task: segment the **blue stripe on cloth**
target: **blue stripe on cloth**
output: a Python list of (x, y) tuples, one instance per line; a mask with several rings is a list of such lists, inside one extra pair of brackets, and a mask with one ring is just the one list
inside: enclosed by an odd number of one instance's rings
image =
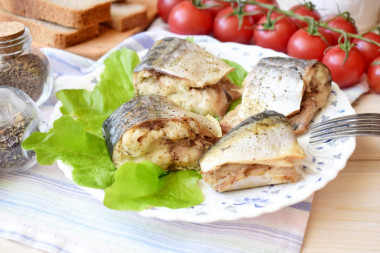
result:
[[(293, 238), (299, 241), (302, 241), (302, 237), (298, 236), (278, 230), (273, 228), (262, 226), (246, 226), (239, 223), (234, 223), (230, 222), (227, 227), (225, 223), (215, 223), (218, 225), (212, 225), (214, 224), (209, 225), (205, 224), (200, 225), (198, 224), (194, 224), (194, 228), (199, 227), (199, 230), (204, 230), (205, 226), (210, 228), (211, 231), (214, 227), (219, 230), (222, 229), (229, 229), (233, 226), (237, 226), (240, 230), (248, 232), (252, 232), (258, 229), (268, 232), (276, 234), (279, 239), (281, 237), (277, 235), (282, 235), (288, 238)], [(54, 186), (58, 184), (57, 180), (50, 180), (45, 177), (40, 177), (41, 181), (36, 183), (39, 187), (49, 190), (54, 190), (61, 193), (61, 194), (66, 195), (71, 197), (75, 197), (74, 193), (78, 193), (81, 195), (87, 195), (89, 199), (94, 200), (93, 197), (84, 192), (80, 189), (73, 185), (73, 189), (72, 189), (71, 193), (66, 192), (67, 188), (63, 187), (57, 187), (59, 188), (51, 187), (46, 187), (43, 183), (48, 183), (52, 184), (53, 182), (48, 181), (54, 181)], [(28, 182), (27, 177), (23, 178), (18, 178), (17, 181), (26, 183)], [(23, 198), (24, 198), (28, 195), (24, 193)], [(38, 174), (33, 174), (34, 176), (38, 176)], [(62, 189), (65, 192), (61, 192)], [(78, 195), (77, 198), (81, 198)], [(215, 232), (214, 230), (209, 232)], [(33, 197), (33, 195), (30, 196)], [(94, 201), (97, 202), (97, 200)], [(63, 183), (66, 184), (68, 183)], [(297, 243), (299, 242), (294, 242)]]
[[(31, 171), (24, 174), (20, 173), (10, 174), (2, 179), (16, 183), (24, 184), (29, 186), (28, 180), (32, 180), (38, 188), (34, 187), (34, 191), (41, 192), (49, 192), (50, 196), (45, 197), (39, 196), (34, 192), (25, 192), (21, 189), (17, 188), (12, 191), (9, 197), (14, 202), (8, 204), (10, 209), (19, 210), (23, 210), (27, 213), (41, 213), (44, 217), (55, 221), (59, 223), (64, 222), (71, 227), (72, 226), (77, 228), (82, 227), (82, 231), (98, 231), (99, 234), (107, 234), (115, 238), (120, 237), (120, 239), (133, 241), (142, 245), (149, 244), (153, 247), (157, 247), (162, 248), (162, 243), (167, 244), (188, 247), (196, 245), (187, 240), (183, 241), (179, 244), (175, 242), (182, 236), (170, 236), (157, 234), (158, 230), (146, 229), (139, 227), (137, 223), (128, 223), (122, 222), (128, 214), (124, 212), (117, 212), (110, 210), (104, 208), (101, 203), (95, 200), (90, 203), (86, 199), (83, 207), (77, 206), (75, 213), (67, 204), (71, 202), (75, 205), (75, 203), (83, 200), (73, 192), (85, 195), (88, 195), (71, 183), (66, 182), (38, 174)], [(256, 240), (264, 241), (269, 239), (273, 240), (276, 245), (296, 251), (301, 247), (302, 237), (277, 229), (265, 226), (254, 224), (246, 224), (243, 222), (222, 222), (207, 224), (194, 224), (182, 222), (169, 222), (154, 220), (153, 226), (161, 227), (166, 224), (169, 230), (186, 231), (190, 234), (214, 234), (218, 236), (225, 236), (251, 239), (254, 233)], [(97, 212), (96, 216), (91, 219), (83, 219), (84, 215), (90, 210), (96, 210), (96, 208), (103, 211)], [(219, 252), (221, 245), (210, 245), (206, 242), (203, 242), (203, 250), (210, 247)], [(141, 218), (137, 218), (134, 214), (133, 219), (149, 224), (151, 219)], [(2, 192), (1, 196), (7, 197), (6, 192)], [(52, 194), (56, 192), (58, 200)], [(237, 248), (232, 248), (231, 251), (237, 251)], [(54, 206), (54, 209), (49, 209), (49, 206)], [(180, 252), (177, 249), (172, 251)], [(133, 230), (133, 236), (130, 234)], [(150, 240), (154, 240), (153, 244)]]
[(50, 61), (54, 61), (55, 62), (54, 66), (55, 65), (58, 63), (62, 63), (60, 64), (62, 67), (62, 64), (66, 66), (66, 68), (64, 71), (60, 71), (57, 69), (53, 69), (54, 73), (62, 74), (66, 74), (66, 75), (70, 73), (71, 74), (78, 73), (76, 74), (82, 75), (81, 68), (78, 66), (76, 66), (69, 62), (65, 61), (61, 58), (53, 54), (47, 54), (47, 57), (48, 55)]
[[(220, 229), (230, 229), (234, 226), (241, 231), (250, 232), (258, 232), (258, 230), (263, 230), (262, 234), (270, 235), (267, 233), (271, 233), (277, 238), (282, 238), (286, 237), (289, 239), (295, 239), (294, 243), (302, 243), (302, 237), (276, 229), (270, 227), (254, 225), (247, 226), (243, 224), (231, 222), (227, 223), (220, 222), (222, 223), (200, 224), (194, 224), (193, 226), (195, 231), (199, 230), (205, 231), (205, 227), (209, 228), (210, 232), (216, 232), (212, 229), (222, 230)], [(70, 186), (73, 188), (71, 194), (69, 194), (66, 192), (61, 192), (61, 194), (69, 196), (74, 197), (73, 193), (78, 193), (82, 195), (88, 195), (74, 185), (69, 183), (61, 182), (57, 180), (41, 176), (35, 173), (28, 173), (28, 176), (32, 176), (40, 179), (42, 182), (57, 185), (61, 183), (66, 186)], [(66, 187), (58, 187), (57, 189), (53, 188), (47, 188), (50, 190), (58, 190), (59, 193), (61, 189), (62, 190), (66, 191)], [(14, 181), (28, 182), (26, 179), (30, 177), (25, 177), (23, 178), (18, 178)], [(303, 201), (299, 206), (301, 207), (308, 203)], [(39, 183), (38, 186), (43, 187), (43, 184)], [(93, 199), (93, 196), (89, 196), (90, 199)], [(26, 195), (23, 196), (25, 199)]]
[[(115, 228), (113, 223), (106, 222), (106, 224), (119, 231), (119, 233), (112, 231), (106, 230), (105, 233), (112, 236), (117, 237), (121, 236), (122, 238), (130, 240), (137, 241), (143, 244), (151, 244), (152, 246), (156, 246), (163, 250), (163, 246), (157, 242), (162, 242), (178, 246), (185, 245), (191, 242), (182, 241), (181, 243), (176, 242), (177, 238), (170, 238), (166, 236), (161, 236), (152, 231), (142, 229), (137, 226), (135, 227), (131, 227), (126, 224)], [(200, 228), (204, 225), (196, 224), (191, 224), (179, 222), (172, 222), (171, 227), (182, 227), (184, 231), (192, 232), (199, 230), (200, 234), (212, 233), (221, 234), (225, 233), (231, 236), (239, 236), (245, 235), (250, 238), (247, 234), (252, 234), (258, 232), (251, 229), (248, 231), (241, 230), (239, 227), (245, 224), (235, 222), (234, 225), (238, 226), (232, 229), (228, 223), (213, 224), (209, 225), (215, 228), (212, 232), (207, 229)], [(66, 223), (68, 221), (73, 225), (77, 226), (78, 225), (86, 227), (87, 229), (91, 229), (99, 232), (103, 230), (93, 224), (92, 223), (92, 227), (81, 223), (86, 221), (82, 221), (81, 219), (67, 219), (67, 217), (63, 217)], [(276, 244), (286, 247), (296, 250), (300, 248), (289, 245), (289, 238), (284, 238), (283, 243), (279, 242)], [(132, 228), (133, 234), (141, 234), (145, 235), (143, 239), (129, 235), (127, 236), (120, 231), (131, 231)], [(162, 226), (161, 221), (157, 220), (154, 220), (157, 226)], [(51, 210), (50, 212), (44, 211), (46, 212), (42, 212), (44, 215), (50, 215), (52, 214)], [(271, 234), (267, 234), (267, 238), (276, 238)], [(211, 247), (205, 244), (201, 247), (204, 249)], [(118, 219), (117, 219), (118, 225), (123, 221)], [(177, 249), (172, 252), (183, 252)], [(21, 205), (13, 203), (15, 207), (19, 206)], [(33, 210), (42, 213), (40, 209)], [(217, 248), (220, 246), (214, 245), (213, 248)], [(60, 206), (56, 206), (57, 210), (61, 208)], [(234, 252), (239, 251), (235, 248)], [(220, 230), (224, 228), (225, 232)], [(60, 220), (53, 219), (58, 222)], [(197, 227), (201, 229), (193, 229)], [(235, 233), (234, 230), (239, 230)], [(247, 228), (251, 226), (246, 225)], [(119, 212), (118, 215), (123, 213)], [(154, 242), (150, 241), (154, 239)], [(167, 247), (166, 250), (170, 250)]]
[(296, 204), (289, 206), (292, 208), (298, 209), (303, 211), (307, 211), (310, 212), (311, 208), (311, 203), (309, 202), (300, 202)]
[[(142, 230), (137, 226), (131, 230), (131, 227), (126, 226), (122, 226), (118, 231), (112, 230), (102, 230), (102, 226), (95, 226), (96, 222), (92, 224), (92, 227), (87, 224), (82, 223), (80, 219), (75, 220), (65, 217), (65, 222), (70, 221), (70, 227), (74, 226), (74, 224), (76, 228), (79, 225), (86, 228), (98, 232), (96, 233), (103, 232), (108, 236), (112, 236), (114, 241), (118, 237), (122, 237), (118, 240), (129, 240), (140, 243), (143, 245), (148, 245), (150, 247), (162, 250), (165, 252), (195, 252), (187, 248), (190, 246), (188, 241), (178, 241), (178, 238), (168, 238), (168, 236), (161, 235), (150, 231)], [(219, 246), (209, 245), (203, 245), (200, 247), (198, 246), (197, 248), (201, 248), (208, 251), (213, 250), (218, 250), (214, 252), (219, 252), (220, 249)], [(224, 246), (224, 250), (227, 250), (237, 252), (245, 252)], [(49, 215), (52, 213), (50, 212), (39, 209), (37, 210), (44, 215)], [(15, 207), (25, 207), (25, 205), (12, 205)], [(129, 235), (124, 232), (129, 230), (130, 231)], [(0, 199), (0, 205), (2, 202)]]
[(146, 33), (140, 33), (133, 36), (131, 37), (134, 39), (141, 45), (146, 49), (152, 47), (155, 41), (154, 41), (152, 37), (151, 37)]
[[(180, 226), (189, 230), (193, 231), (215, 233), (215, 232), (219, 233), (232, 234), (242, 236), (247, 236), (247, 232), (252, 233), (260, 233), (260, 234), (280, 239), (284, 239), (288, 242), (292, 242), (301, 246), (302, 244), (303, 237), (287, 232), (276, 229), (266, 226), (255, 224), (250, 224), (248, 225), (241, 222), (219, 222), (203, 224), (199, 224), (193, 223), (190, 229), (187, 223), (183, 223), (166, 221), (161, 222), (166, 222), (173, 225)], [(233, 232), (236, 230), (238, 232)], [(233, 229), (233, 231), (230, 230)]]
[(30, 176), (25, 175), (23, 176), (15, 177), (5, 176), (4, 174), (3, 179), (8, 179), (12, 181), (22, 182), (23, 183), (37, 186), (42, 187), (59, 192), (62, 194), (67, 194), (65, 195), (72, 196), (74, 193), (77, 198), (85, 198), (89, 200), (96, 199), (92, 196), (80, 189), (75, 184), (71, 183), (71, 185), (61, 184), (57, 182), (53, 182), (45, 178), (41, 178)]
[(23, 234), (19, 233), (15, 231), (5, 230), (0, 229), (0, 234), (7, 235), (11, 235), (12, 238), (10, 239), (15, 239), (14, 235), (15, 236), (22, 239), (23, 243), (26, 240), (30, 242), (34, 242), (35, 243), (44, 245), (54, 249), (58, 252), (63, 253), (70, 253), (70, 252), (65, 250), (58, 246), (53, 244), (46, 241), (37, 240), (34, 238), (32, 238)]

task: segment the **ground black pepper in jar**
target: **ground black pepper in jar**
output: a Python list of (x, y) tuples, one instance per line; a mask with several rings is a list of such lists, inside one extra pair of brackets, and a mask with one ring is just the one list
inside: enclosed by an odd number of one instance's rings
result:
[(50, 76), (50, 69), (48, 60), (40, 50), (31, 47), (31, 42), (32, 40), (28, 28), (21, 23), (17, 22), (0, 22), (0, 85), (14, 87), (22, 90), (34, 100), (39, 105), (46, 101), (50, 95), (52, 87), (52, 80)]

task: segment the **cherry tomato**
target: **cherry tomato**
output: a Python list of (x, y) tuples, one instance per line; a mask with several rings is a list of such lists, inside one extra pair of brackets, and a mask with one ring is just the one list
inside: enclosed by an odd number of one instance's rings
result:
[(231, 4), (230, 2), (225, 2), (214, 0), (202, 0), (202, 3), (206, 5), (215, 5), (214, 7), (208, 8), (207, 9), (212, 15), (214, 18), (217, 14), (217, 13), (223, 9), (228, 7), (232, 5)]
[(214, 33), (214, 37), (219, 40), (225, 42), (229, 41), (230, 42), (235, 42), (247, 44), (250, 42), (253, 34), (253, 30), (252, 28), (253, 24), (253, 20), (247, 16), (243, 17), (243, 21), (241, 26), (239, 29), (239, 21), (237, 15), (228, 15), (234, 12), (232, 7), (227, 7), (218, 13), (215, 18), (213, 31)]
[(365, 62), (364, 58), (360, 52), (356, 47), (352, 47), (350, 51), (346, 60), (346, 52), (339, 47), (339, 44), (326, 51), (322, 61), (329, 69), (331, 73), (333, 81), (335, 81), (341, 88), (345, 88), (353, 85), (357, 83), (365, 70)]
[(197, 9), (193, 4), (187, 1), (185, 1), (176, 5), (170, 13), (168, 21), (169, 26), (169, 30), (174, 33), (181, 34), (195, 35), (210, 34), (212, 30), (213, 19), (211, 14), (209, 11), (201, 9)]
[(322, 60), (324, 51), (328, 46), (322, 39), (321, 37), (317, 36), (313, 36), (309, 34), (303, 29), (299, 29), (291, 36), (288, 42), (287, 49), (288, 55), (296, 58), (307, 59), (316, 59), (320, 62)]
[(163, 21), (167, 23), (168, 22), (168, 18), (171, 11), (175, 6), (177, 4), (185, 0), (158, 0), (157, 3), (157, 8), (159, 16), (161, 17)]
[(253, 43), (257, 45), (265, 48), (269, 48), (274, 50), (282, 52), (286, 52), (288, 41), (291, 36), (297, 29), (294, 23), (289, 18), (282, 15), (278, 13), (271, 13), (271, 21), (281, 16), (284, 16), (276, 22), (273, 30), (263, 30), (266, 28), (262, 25), (266, 22), (266, 16), (262, 17), (259, 21), (259, 25), (254, 31), (253, 39)]
[[(355, 25), (352, 21), (341, 16), (339, 16), (335, 18), (331, 20), (330, 20), (332, 17), (326, 19), (328, 25), (334, 28), (343, 30), (349, 33), (353, 33), (357, 35), (358, 31)], [(339, 36), (340, 38), (341, 34), (337, 32), (332, 31), (328, 29), (325, 29), (326, 33), (331, 34), (331, 35), (333, 39), (333, 45), (334, 45), (338, 44)], [(341, 42), (344, 42), (342, 39)]]
[[(260, 20), (263, 16), (265, 16), (268, 10), (268, 9), (261, 7), (257, 5), (250, 4), (246, 4), (244, 7), (244, 12), (251, 13), (256, 13), (257, 11), (257, 14), (251, 15), (252, 18), (255, 23)], [(276, 0), (257, 0), (257, 2), (265, 4), (274, 5), (277, 7), (278, 7), (278, 2), (277, 4)]]
[(327, 46), (333, 46), (337, 44), (335, 41), (336, 41), (334, 37), (331, 33), (331, 30), (328, 29), (323, 27), (319, 27), (318, 30), (318, 31), (321, 35), (323, 40), (329, 45)]
[(373, 89), (378, 93), (380, 93), (380, 57), (378, 57), (373, 60), (373, 62), (369, 65), (368, 69), (367, 74), (369, 86)]
[[(293, 6), (290, 10), (291, 10), (296, 14), (302, 16), (308, 16), (313, 18), (317, 21), (321, 20), (321, 16), (317, 10), (315, 10), (315, 6), (310, 2), (309, 2), (305, 4), (301, 4)], [(299, 27), (303, 28), (307, 26), (308, 24), (305, 22), (295, 18), (292, 18), (296, 25)]]
[[(380, 47), (373, 44), (372, 43), (357, 39), (352, 40), (357, 46), (357, 47), (364, 57), (366, 61), (367, 67), (373, 60), (373, 59), (380, 56)], [(379, 43), (380, 43), (380, 35), (372, 32), (365, 34), (363, 37), (370, 39)]]

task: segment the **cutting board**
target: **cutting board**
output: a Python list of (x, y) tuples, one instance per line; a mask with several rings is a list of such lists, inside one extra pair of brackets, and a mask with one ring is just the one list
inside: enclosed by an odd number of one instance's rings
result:
[[(148, 14), (148, 23), (145, 24), (124, 32), (119, 32), (102, 25), (100, 25), (100, 33), (98, 37), (71, 47), (65, 48), (64, 50), (95, 60), (97, 60), (111, 49), (127, 38), (137, 33), (145, 30), (154, 20), (157, 16), (157, 0), (127, 0), (130, 2), (142, 3), (147, 6)], [(45, 45), (35, 42), (32, 44), (37, 47), (44, 47)]]

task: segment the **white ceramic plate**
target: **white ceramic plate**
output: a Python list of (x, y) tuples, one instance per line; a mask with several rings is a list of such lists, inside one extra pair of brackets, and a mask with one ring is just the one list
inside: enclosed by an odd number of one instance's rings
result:
[[(276, 211), (284, 207), (303, 201), (315, 192), (323, 187), (337, 176), (338, 172), (344, 168), (348, 159), (353, 152), (356, 145), (354, 137), (346, 138), (317, 145), (308, 144), (309, 134), (304, 134), (297, 139), (307, 155), (302, 163), (303, 179), (295, 183), (269, 186), (223, 193), (214, 192), (205, 182), (201, 181), (200, 186), (205, 196), (205, 203), (189, 208), (173, 209), (158, 207), (139, 212), (142, 216), (159, 218), (165, 220), (176, 220), (200, 223), (256, 217), (262, 214)], [(219, 57), (238, 62), (247, 70), (251, 70), (253, 66), (262, 57), (282, 55), (276, 52), (255, 46), (249, 46), (232, 43), (207, 43), (197, 42), (204, 48)], [(356, 113), (345, 95), (334, 82), (332, 91), (325, 108), (315, 117), (313, 124), (332, 118)], [(85, 77), (77, 88), (92, 89), (104, 67), (100, 67)], [(90, 188), (83, 188), (102, 202), (104, 197), (104, 191)], [(63, 170), (66, 176), (71, 179), (71, 167), (58, 161), (59, 168)], [(56, 120), (60, 115), (59, 110), (60, 104), (56, 104), (56, 109), (52, 117)]]

